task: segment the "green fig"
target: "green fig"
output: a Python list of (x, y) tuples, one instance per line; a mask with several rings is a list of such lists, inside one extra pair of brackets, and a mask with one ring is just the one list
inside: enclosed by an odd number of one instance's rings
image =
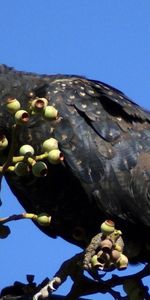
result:
[(44, 152), (50, 152), (52, 150), (58, 149), (58, 141), (57, 140), (53, 138), (48, 138), (50, 139), (45, 140), (43, 143), (42, 147)]
[(47, 106), (44, 110), (43, 114), (44, 118), (48, 119), (53, 120), (57, 119), (58, 113), (57, 109), (54, 108), (56, 107), (51, 106)]
[(61, 162), (64, 158), (60, 150), (56, 149), (52, 150), (48, 153), (48, 161), (52, 164), (56, 164), (60, 163), (60, 160)]
[(27, 144), (20, 147), (22, 148), (19, 149), (19, 153), (22, 157), (23, 156), (28, 153), (31, 153), (31, 155), (34, 155), (34, 148), (30, 145)]
[(45, 213), (42, 213), (38, 215), (36, 221), (39, 225), (44, 226), (49, 226), (49, 225), (51, 222), (51, 216), (49, 216), (49, 215)]
[(40, 112), (44, 110), (48, 103), (48, 100), (45, 98), (37, 98), (33, 100), (31, 104), (31, 108), (36, 112)]
[(108, 235), (112, 233), (113, 231), (114, 233), (115, 227), (114, 221), (113, 223), (111, 220), (107, 220), (101, 224), (101, 231), (104, 235)]
[(6, 137), (4, 136), (6, 135), (2, 135), (1, 137), (0, 135), (0, 151), (4, 150), (8, 145), (8, 141)]
[(35, 163), (32, 168), (32, 172), (34, 176), (39, 177), (45, 177), (47, 175), (48, 171), (47, 165), (43, 162), (41, 161), (39, 161)]
[(127, 268), (128, 264), (128, 259), (125, 255), (121, 253), (120, 257), (119, 258), (116, 262), (116, 267), (117, 265), (118, 270), (123, 270)]
[(23, 110), (19, 110), (15, 113), (15, 117), (16, 123), (22, 124), (26, 124), (29, 120), (29, 115), (27, 111)]
[(98, 259), (97, 255), (94, 255), (91, 259), (91, 263), (92, 267), (97, 268), (101, 267), (101, 264), (98, 260)]
[(29, 170), (29, 168), (27, 164), (23, 162), (20, 162), (16, 163), (14, 170), (14, 172), (15, 172), (17, 176), (24, 176), (28, 174)]
[(9, 98), (8, 98), (6, 106), (9, 112), (13, 114), (14, 114), (19, 110), (20, 110), (21, 105), (20, 104), (20, 103), (17, 99), (13, 98), (15, 99)]

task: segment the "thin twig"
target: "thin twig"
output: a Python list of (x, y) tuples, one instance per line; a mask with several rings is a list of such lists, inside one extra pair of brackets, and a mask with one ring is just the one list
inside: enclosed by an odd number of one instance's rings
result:
[(15, 221), (23, 219), (34, 219), (38, 216), (32, 213), (23, 213), (21, 214), (17, 214), (19, 215), (15, 214), (8, 217), (0, 218), (0, 223), (3, 224), (11, 221)]

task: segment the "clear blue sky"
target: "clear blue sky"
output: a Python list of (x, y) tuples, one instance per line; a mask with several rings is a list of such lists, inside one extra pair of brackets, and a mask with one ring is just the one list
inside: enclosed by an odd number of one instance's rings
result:
[[(15, 67), (16, 69), (50, 74), (60, 73), (79, 74), (92, 78), (101, 80), (114, 86), (120, 89), (137, 102), (147, 108), (150, 108), (149, 98), (150, 84), (150, 0), (134, 0), (75, 0), (31, 0), (2, 0), (0, 4), (0, 62)], [(59, 239), (53, 240), (44, 235), (29, 221), (21, 221), (14, 223), (10, 223), (12, 233), (7, 239), (1, 241), (0, 268), (1, 287), (11, 284), (16, 280), (25, 281), (25, 274), (36, 274), (35, 278), (38, 283), (48, 276), (52, 277), (59, 267), (62, 262), (76, 253), (79, 249)], [(16, 200), (12, 195), (5, 183), (3, 183), (2, 194), (3, 205), (1, 208), (1, 216), (6, 216), (13, 213), (18, 213), (23, 211)], [(66, 287), (57, 291), (60, 293), (66, 293)], [(89, 299), (100, 299), (100, 296), (89, 296)], [(103, 299), (111, 300), (112, 298), (107, 294)]]

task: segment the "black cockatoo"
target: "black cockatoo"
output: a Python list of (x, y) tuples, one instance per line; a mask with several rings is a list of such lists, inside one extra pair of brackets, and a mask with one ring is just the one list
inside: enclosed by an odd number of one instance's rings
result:
[[(78, 76), (64, 75), (41, 75), (16, 71), (4, 65), (0, 65), (0, 135), (2, 145), (5, 138), (8, 142), (8, 146), (0, 153), (1, 172), (5, 177), (12, 191), (27, 212), (36, 214), (47, 213), (51, 218), (51, 224), (47, 227), (38, 225), (43, 232), (54, 238), (58, 236), (83, 248), (87, 246), (92, 237), (99, 232), (100, 223), (107, 219), (113, 221), (123, 234), (125, 246), (125, 252), (131, 261), (146, 261), (150, 256), (150, 237), (149, 233), (150, 227), (150, 113), (137, 105), (118, 90), (104, 83)], [(32, 170), (19, 177), (15, 172), (11, 172), (12, 157), (18, 157), (20, 148), (24, 145), (31, 145), (34, 150), (31, 160), (43, 153), (43, 143), (50, 139), (57, 141), (59, 150), (59, 163), (51, 163), (50, 159), (46, 161), (47, 170), (41, 172), (40, 176), (36, 176)], [(19, 112), (23, 111), (24, 124), (17, 124), (17, 132), (14, 138), (14, 129), (15, 117), (8, 107), (12, 100), (19, 101)], [(44, 100), (49, 109), (54, 108), (56, 115), (49, 120), (49, 116), (43, 117)]]

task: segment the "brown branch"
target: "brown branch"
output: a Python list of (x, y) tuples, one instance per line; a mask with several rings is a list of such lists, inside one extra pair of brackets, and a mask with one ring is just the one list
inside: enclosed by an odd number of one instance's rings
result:
[(126, 281), (124, 280), (128, 280), (132, 278), (140, 280), (141, 279), (150, 275), (150, 264), (147, 264), (144, 268), (144, 269), (135, 274), (131, 275), (124, 276), (120, 277), (116, 275), (112, 275), (112, 278), (106, 281), (105, 280), (105, 285), (106, 283), (107, 287), (112, 287), (110, 288), (117, 286), (117, 285), (121, 285)]
[[(100, 281), (94, 281), (86, 277), (84, 277), (83, 282), (81, 278), (76, 286), (74, 285), (73, 289), (77, 288), (78, 290), (78, 296), (85, 295), (101, 292), (99, 293), (105, 293), (109, 292), (110, 289), (119, 285), (123, 285), (125, 281), (130, 279), (132, 278), (140, 280), (141, 279), (150, 275), (150, 265), (146, 265), (144, 269), (136, 274), (124, 276), (120, 277), (116, 275), (113, 275), (112, 278), (106, 281), (100, 279)], [(74, 289), (73, 292), (74, 293), (75, 293)]]
[[(92, 293), (96, 293), (98, 292), (105, 293), (112, 288), (116, 286), (121, 285), (125, 282), (125, 280), (133, 278), (139, 280), (150, 275), (150, 264), (147, 264), (144, 268), (144, 269), (135, 274), (131, 275), (122, 276), (112, 275), (112, 278), (107, 280), (102, 280), (100, 277), (100, 280), (93, 280), (83, 275), (82, 268), (82, 263), (84, 255), (84, 252), (77, 254), (72, 258), (64, 262), (58, 271), (55, 275), (61, 279), (61, 283), (62, 283), (66, 280), (67, 276), (70, 276), (75, 283), (74, 284), (79, 287), (81, 284), (83, 291), (84, 295)], [(86, 292), (86, 288), (87, 290), (89, 292)]]
[(23, 219), (35, 219), (37, 215), (36, 215), (32, 213), (23, 213), (21, 214), (15, 214), (8, 217), (0, 218), (0, 224), (4, 224), (11, 221), (15, 221)]
[[(123, 285), (126, 280), (135, 279), (140, 280), (144, 278), (145, 277), (150, 275), (150, 265), (146, 265), (143, 270), (139, 272), (136, 274), (124, 276), (121, 277), (116, 275), (112, 275), (112, 278), (107, 280), (101, 280), (103, 279), (97, 276), (97, 280), (93, 280), (87, 277), (83, 274), (82, 264), (83, 262), (84, 252), (83, 252), (76, 255), (72, 258), (64, 262), (58, 271), (55, 275), (53, 279), (48, 282), (48, 284), (43, 288), (46, 289), (47, 287), (47, 290), (51, 291), (51, 284), (57, 289), (67, 278), (69, 276), (71, 277), (74, 283), (69, 293), (66, 297), (66, 299), (71, 300), (76, 300), (81, 296), (90, 295), (88, 294), (102, 293), (100, 294), (110, 293), (114, 299), (125, 299), (127, 298), (122, 298), (119, 294), (113, 290), (113, 288), (119, 285)], [(148, 292), (147, 293), (148, 296), (144, 297), (149, 297)], [(146, 295), (146, 291), (145, 290), (145, 295)]]
[[(33, 300), (33, 296), (29, 295), (18, 296), (10, 295), (6, 295), (2, 297), (0, 297), (0, 300)], [(65, 300), (66, 298), (66, 296), (56, 295), (51, 295), (46, 299), (49, 300)], [(78, 300), (88, 300), (90, 299), (81, 298), (83, 299), (79, 298)]]

